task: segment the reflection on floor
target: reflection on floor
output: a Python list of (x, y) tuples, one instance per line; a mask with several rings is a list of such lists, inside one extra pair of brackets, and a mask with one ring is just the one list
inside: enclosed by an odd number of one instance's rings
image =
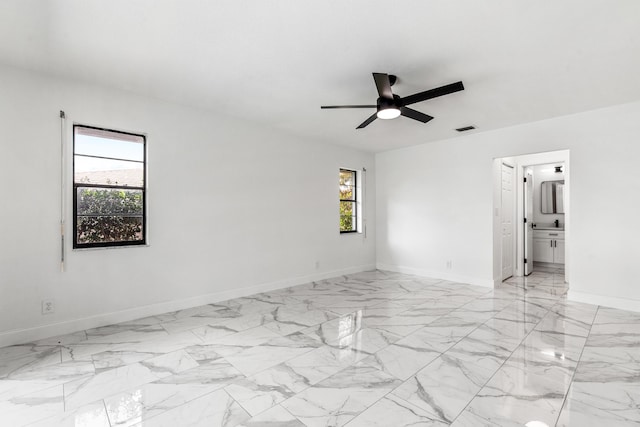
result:
[(640, 314), (566, 301), (564, 279), (552, 273), (537, 272), (525, 279), (513, 279), (493, 289), (393, 273), (376, 271), (362, 273), (108, 326), (28, 344), (0, 349), (0, 410), (2, 425), (71, 426), (340, 426), (540, 426), (637, 426), (640, 421)]
[(533, 272), (539, 272), (554, 273), (558, 275), (563, 275), (565, 271), (564, 264), (559, 264), (539, 262), (533, 262)]
[(554, 296), (561, 296), (566, 294), (570, 286), (565, 281), (564, 270), (556, 272), (548, 272), (542, 267), (535, 267), (534, 271), (528, 276), (512, 277), (504, 281), (501, 286), (506, 286), (508, 285), (515, 286), (523, 290), (543, 290)]

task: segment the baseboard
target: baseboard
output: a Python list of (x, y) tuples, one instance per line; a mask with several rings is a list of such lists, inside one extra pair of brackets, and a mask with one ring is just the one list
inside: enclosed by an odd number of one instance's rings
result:
[(146, 317), (231, 299), (289, 287), (311, 282), (375, 269), (374, 263), (342, 269), (329, 271), (250, 286), (237, 289), (222, 291), (178, 300), (174, 300), (108, 313), (27, 328), (8, 331), (0, 333), (0, 347), (25, 343), (56, 336), (63, 335), (79, 331), (133, 320)]
[(377, 263), (376, 268), (380, 270), (384, 270), (425, 277), (439, 279), (468, 284), (485, 287), (492, 288), (494, 287), (494, 282), (490, 279), (482, 279), (475, 277), (466, 276), (448, 272), (437, 271), (420, 269), (418, 268), (394, 265), (382, 263)]
[(569, 289), (567, 296), (567, 300), (615, 308), (618, 309), (640, 312), (640, 300), (625, 298), (612, 297), (588, 293), (576, 291)]

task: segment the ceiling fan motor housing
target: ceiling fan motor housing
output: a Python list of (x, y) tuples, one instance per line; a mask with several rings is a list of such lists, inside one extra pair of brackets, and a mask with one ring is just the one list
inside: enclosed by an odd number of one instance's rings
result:
[(393, 99), (381, 97), (377, 98), (377, 111), (388, 109), (392, 108), (399, 109), (403, 106), (402, 101), (400, 96), (394, 94)]

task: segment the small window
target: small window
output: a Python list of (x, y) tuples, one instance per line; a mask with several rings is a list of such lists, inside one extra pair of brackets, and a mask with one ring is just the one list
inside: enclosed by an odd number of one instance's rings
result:
[(75, 125), (73, 143), (73, 174), (74, 248), (103, 247), (133, 245), (141, 245), (146, 243), (146, 155), (146, 136), (110, 130)]
[(340, 232), (342, 233), (357, 232), (357, 200), (356, 171), (344, 169), (340, 169), (339, 182), (339, 201), (340, 205), (339, 209), (340, 213)]

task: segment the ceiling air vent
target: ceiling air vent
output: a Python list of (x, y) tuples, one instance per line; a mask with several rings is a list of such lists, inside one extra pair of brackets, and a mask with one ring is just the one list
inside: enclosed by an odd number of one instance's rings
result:
[(475, 126), (467, 126), (465, 127), (457, 128), (456, 131), (461, 132), (463, 132), (475, 129)]

